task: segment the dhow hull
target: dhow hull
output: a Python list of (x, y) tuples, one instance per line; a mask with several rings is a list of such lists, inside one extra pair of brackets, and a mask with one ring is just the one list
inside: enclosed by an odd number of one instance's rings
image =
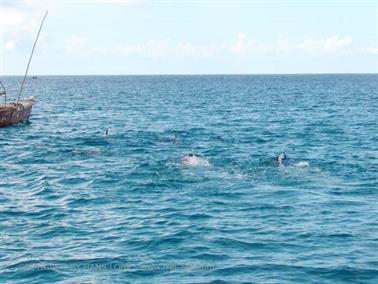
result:
[(26, 101), (21, 101), (17, 104), (19, 105), (13, 104), (8, 104), (4, 106), (0, 106), (0, 127), (4, 127), (16, 124), (22, 122), (28, 121), (31, 115), (32, 108), (33, 104), (32, 100), (24, 100)]

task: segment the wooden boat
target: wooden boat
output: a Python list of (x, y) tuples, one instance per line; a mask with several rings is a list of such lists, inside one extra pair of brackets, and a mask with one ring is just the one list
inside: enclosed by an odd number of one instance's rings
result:
[(0, 92), (0, 96), (4, 96), (4, 103), (0, 107), (0, 127), (9, 126), (20, 122), (24, 122), (28, 121), (31, 114), (33, 103), (33, 97), (16, 102), (6, 103), (6, 94), (5, 89), (2, 83), (0, 81), (0, 85), (2, 89)]
[[(41, 24), (35, 41), (33, 47), (27, 66), (26, 70), (17, 99), (15, 102), (7, 103), (7, 94), (4, 86), (0, 80), (0, 96), (4, 96), (4, 103), (0, 105), (0, 127), (4, 127), (16, 124), (17, 123), (28, 121), (31, 115), (32, 108), (33, 104), (33, 97), (26, 99), (20, 99), (23, 89), (29, 68), (36, 44), (38, 40), (44, 21), (47, 15), (47, 11)], [(34, 79), (38, 78), (36, 76), (32, 76), (36, 78)]]

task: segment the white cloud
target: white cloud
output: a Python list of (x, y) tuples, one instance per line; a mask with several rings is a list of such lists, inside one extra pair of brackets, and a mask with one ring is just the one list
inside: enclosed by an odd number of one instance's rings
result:
[(285, 55), (289, 53), (291, 49), (292, 48), (290, 43), (289, 42), (288, 38), (287, 38), (283, 36), (279, 36), (275, 43), (274, 44), (274, 50), (273, 48), (274, 53), (278, 54)]
[(292, 48), (287, 38), (283, 36), (279, 36), (275, 41), (269, 42), (258, 41), (251, 39), (249, 39), (245, 33), (240, 32), (237, 37), (236, 42), (230, 45), (226, 49), (233, 54), (240, 55), (247, 53), (250, 53), (262, 55), (266, 54), (273, 55), (285, 55), (289, 53)]
[(6, 28), (13, 27), (11, 26), (16, 26), (22, 24), (25, 20), (25, 15), (21, 12), (14, 9), (4, 8), (0, 8), (0, 26)]
[(279, 36), (275, 41), (259, 41), (251, 39), (244, 33), (240, 32), (237, 37), (237, 40), (227, 48), (230, 53), (237, 55), (242, 55), (248, 53), (250, 54), (265, 55), (286, 56), (301, 51), (306, 54), (311, 55), (334, 53), (338, 52), (344, 54), (350, 53), (351, 51), (352, 38), (350, 37), (331, 36), (322, 38), (309, 38), (300, 43), (290, 42), (289, 39), (283, 36)]
[(0, 27), (5, 30), (3, 31), (12, 30), (23, 30), (30, 31), (36, 26), (35, 15), (33, 12), (27, 12), (23, 10), (15, 8), (9, 7), (0, 7)]
[(4, 48), (4, 49), (9, 51), (14, 50), (16, 45), (14, 40), (10, 40), (6, 42), (5, 41)]
[(241, 32), (238, 35), (237, 40), (231, 47), (231, 52), (235, 54), (240, 54), (245, 52), (251, 44), (248, 42), (246, 34), (245, 34)]
[(66, 39), (65, 42), (66, 49), (70, 51), (77, 51), (83, 48), (87, 41), (87, 39), (86, 38), (81, 36), (73, 35)]
[(26, 45), (24, 43), (34, 39), (37, 29), (37, 21), (35, 20), (36, 16), (33, 11), (28, 11), (14, 7), (0, 7), (0, 32), (2, 36), (4, 43), (5, 44), (1, 47), (5, 50), (13, 50), (17, 47), (18, 48), (22, 48)]
[(185, 41), (180, 41), (177, 45), (172, 47), (172, 52), (174, 53), (178, 53), (179, 55), (188, 56), (193, 56), (208, 57), (213, 55), (217, 53), (220, 49), (220, 48), (215, 45), (199, 46), (195, 46)]
[(309, 38), (304, 41), (298, 45), (298, 48), (304, 52), (311, 55), (315, 55), (325, 53), (333, 53), (337, 52), (344, 51), (350, 46), (352, 42), (352, 37), (347, 37), (332, 36), (324, 38)]
[(196, 52), (196, 48), (191, 44), (185, 41), (180, 41), (177, 46), (178, 51), (184, 55), (194, 55)]
[(155, 40), (149, 40), (137, 43), (124, 42), (108, 43), (108, 45), (96, 46), (90, 49), (86, 48), (96, 54), (100, 54), (103, 56), (110, 56), (131, 57), (135, 56), (152, 58), (165, 57), (179, 57), (183, 56), (188, 57), (210, 57), (225, 48), (221, 46), (213, 45), (194, 45), (186, 41), (174, 41), (170, 39), (159, 39)]
[(367, 53), (375, 55), (378, 55), (378, 48), (377, 46), (374, 46), (370, 47), (366, 49)]
[(99, 53), (103, 55), (120, 56), (124, 57), (133, 56), (157, 57), (162, 55), (166, 49), (168, 40), (150, 40), (140, 43), (133, 43), (119, 42), (109, 46), (96, 47), (92, 49), (95, 53)]
[[(240, 56), (251, 55), (287, 56), (298, 53), (298, 51), (302, 51), (306, 54), (314, 55), (318, 54), (350, 51), (350, 47), (352, 40), (350, 37), (344, 37), (334, 36), (322, 38), (313, 38), (307, 39), (300, 43), (296, 42), (291, 42), (284, 36), (279, 36), (276, 40), (264, 42), (251, 39), (244, 33), (240, 32), (235, 42), (230, 44), (226, 44), (222, 43), (206, 45), (194, 45), (187, 41), (180, 41), (176, 42), (167, 39), (159, 40), (148, 40), (144, 42), (136, 43), (120, 42), (92, 48), (92, 51), (104, 55), (120, 56), (124, 57), (133, 56), (151, 57), (172, 56), (205, 57), (214, 56), (221, 53), (229, 53)], [(70, 46), (74, 46), (83, 44), (82, 40), (75, 39), (75, 41), (70, 42)]]

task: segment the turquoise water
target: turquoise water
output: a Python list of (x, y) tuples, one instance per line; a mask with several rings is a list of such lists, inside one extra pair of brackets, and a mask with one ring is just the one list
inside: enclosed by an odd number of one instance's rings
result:
[[(30, 123), (0, 129), (0, 283), (44, 283), (51, 282), (74, 283), (189, 283), (378, 283), (378, 75), (294, 75), (236, 76), (167, 76), (41, 77), (27, 82), (25, 96), (37, 96)], [(309, 168), (279, 167), (272, 158), (284, 150), (293, 162), (308, 161)], [(209, 166), (190, 167), (180, 164), (180, 158), (193, 151), (209, 161)], [(21, 77), (3, 77), (9, 93), (14, 94), (20, 83)], [(103, 137), (105, 128), (109, 128), (109, 137)]]

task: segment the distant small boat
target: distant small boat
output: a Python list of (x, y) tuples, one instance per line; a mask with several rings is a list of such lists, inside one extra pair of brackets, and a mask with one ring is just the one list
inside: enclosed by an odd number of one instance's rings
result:
[[(28, 99), (20, 99), (28, 72), (30, 64), (34, 51), (37, 42), (45, 19), (47, 15), (47, 11), (42, 21), (35, 41), (33, 47), (27, 66), (24, 78), (23, 79), (17, 100), (14, 102), (7, 103), (7, 94), (4, 85), (0, 80), (0, 96), (4, 96), (4, 101), (2, 105), (0, 102), (0, 127), (4, 127), (19, 123), (20, 122), (28, 121), (30, 117), (32, 109), (34, 99), (32, 97)], [(32, 76), (32, 79), (37, 79), (37, 76)]]

